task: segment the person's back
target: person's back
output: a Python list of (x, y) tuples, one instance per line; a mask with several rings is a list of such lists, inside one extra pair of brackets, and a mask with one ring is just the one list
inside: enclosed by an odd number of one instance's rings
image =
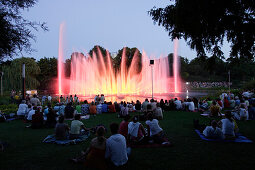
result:
[(73, 108), (71, 103), (69, 103), (65, 108), (65, 117), (68, 118), (73, 118), (74, 116), (74, 108)]
[(109, 111), (111, 113), (116, 113), (115, 106), (114, 104), (110, 104), (112, 105), (108, 105)]
[(34, 128), (41, 128), (43, 125), (43, 120), (44, 122), (43, 115), (38, 108), (35, 112), (36, 113), (32, 115), (32, 122), (31, 127)]
[(155, 111), (155, 116), (158, 120), (162, 120), (163, 118), (163, 116), (162, 109), (158, 106)]
[(76, 106), (76, 109), (78, 113), (81, 113), (81, 105), (79, 105), (79, 102)]
[(96, 115), (97, 114), (96, 105), (92, 104), (92, 106), (91, 104), (89, 110), (91, 115)]
[(108, 106), (105, 102), (103, 105), (102, 103), (102, 113), (107, 113), (108, 111)]
[(147, 98), (142, 104), (142, 110), (143, 112), (147, 112), (147, 106), (149, 103)]
[(127, 116), (125, 116), (123, 120), (120, 124), (119, 126), (119, 130), (118, 133), (122, 135), (127, 139), (128, 131), (128, 126), (129, 122), (128, 121), (130, 117), (128, 114)]
[(81, 107), (81, 113), (84, 115), (89, 114), (89, 105), (86, 100), (85, 102)]
[(234, 137), (235, 135), (234, 130), (235, 126), (234, 122), (231, 117), (231, 112), (226, 112), (225, 115), (226, 118), (221, 120), (222, 126), (222, 131), (225, 137)]
[(223, 135), (222, 130), (218, 127), (217, 127), (218, 125), (216, 121), (214, 119), (211, 123), (211, 126), (208, 126), (204, 129), (203, 134), (206, 135), (204, 136), (208, 138), (219, 139), (223, 139)]
[(35, 94), (33, 97), (33, 98), (30, 99), (30, 103), (35, 106), (36, 106), (40, 105), (40, 101), (39, 100), (36, 96)]
[(181, 101), (176, 99), (174, 102), (175, 106), (176, 104), (176, 109), (178, 110), (182, 109), (182, 105)]
[(210, 109), (210, 116), (219, 116), (220, 111), (220, 107), (217, 105), (215, 101), (213, 101), (212, 106), (211, 104), (209, 111)]
[(114, 165), (118, 167), (123, 165), (127, 163), (128, 160), (126, 146), (126, 140), (124, 136), (120, 134), (118, 134), (118, 124), (114, 123), (113, 122), (110, 126), (110, 127), (112, 134), (106, 141), (106, 149), (105, 158), (109, 158)]
[(54, 128), (57, 122), (56, 119), (57, 115), (58, 116), (55, 112), (55, 111), (50, 108), (49, 111), (49, 113), (47, 115), (46, 126), (50, 128)]
[(59, 122), (56, 124), (55, 131), (55, 138), (58, 140), (63, 140), (67, 139), (69, 129), (68, 125), (64, 123), (64, 116), (60, 116), (59, 118)]
[(135, 110), (139, 112), (141, 111), (141, 104), (138, 100), (135, 105)]
[(96, 105), (97, 114), (102, 114), (102, 104), (98, 103), (100, 104)]
[(27, 105), (25, 100), (23, 100), (21, 104), (19, 106), (17, 113), (18, 116), (24, 116), (25, 115), (27, 111), (28, 105)]
[(32, 121), (32, 117), (35, 113), (35, 110), (38, 109), (34, 107), (28, 114), (27, 119), (28, 121)]

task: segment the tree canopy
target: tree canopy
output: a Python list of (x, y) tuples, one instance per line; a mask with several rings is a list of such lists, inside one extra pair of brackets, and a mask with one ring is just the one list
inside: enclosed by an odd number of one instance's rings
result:
[(157, 8), (155, 7), (149, 11), (149, 15), (152, 16), (153, 21), (159, 25), (164, 27), (169, 33), (169, 36), (173, 39), (177, 37), (179, 39), (183, 38), (191, 48), (196, 50), (199, 57), (206, 56), (206, 52), (210, 53), (215, 56), (222, 58), (224, 58), (221, 48), (225, 39), (231, 44), (231, 48), (230, 56), (240, 58), (254, 59), (255, 46), (254, 42), (255, 38), (255, 0), (192, 0), (169, 0), (175, 2), (164, 8)]
[(27, 52), (31, 52), (32, 51), (31, 46), (31, 40), (35, 40), (35, 36), (32, 34), (31, 29), (37, 30), (39, 26), (40, 27), (44, 30), (45, 30), (49, 29), (45, 26), (45, 23), (40, 23), (24, 19), (21, 15), (21, 10), (27, 9), (33, 6), (34, 6), (37, 1), (38, 0), (0, 0), (0, 60), (7, 57), (11, 57), (18, 52), (23, 50)]

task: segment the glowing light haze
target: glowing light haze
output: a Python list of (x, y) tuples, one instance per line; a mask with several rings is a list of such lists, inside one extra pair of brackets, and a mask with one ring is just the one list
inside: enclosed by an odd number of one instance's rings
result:
[[(153, 56), (148, 57), (143, 51), (141, 59), (142, 63), (142, 67), (140, 73), (138, 66), (139, 58), (138, 51), (135, 52), (130, 67), (127, 69), (126, 62), (127, 59), (124, 48), (121, 60), (120, 70), (115, 71), (113, 68), (112, 61), (108, 50), (104, 57), (98, 47), (97, 54), (93, 52), (92, 56), (86, 55), (85, 57), (82, 53), (74, 52), (71, 58), (71, 73), (70, 78), (65, 77), (63, 73), (64, 68), (63, 59), (64, 58), (63, 53), (63, 29), (64, 25), (60, 24), (59, 42), (58, 74), (58, 94), (76, 94), (82, 96), (92, 96), (97, 94), (114, 95), (120, 96), (131, 95), (140, 95), (147, 96), (152, 94), (152, 66), (153, 68), (153, 93), (157, 94), (178, 93), (181, 85), (179, 75), (179, 66), (177, 51), (177, 39), (175, 40), (173, 70), (173, 77), (170, 76), (168, 57), (163, 57), (157, 58)], [(150, 66), (150, 59), (154, 59), (154, 65)]]

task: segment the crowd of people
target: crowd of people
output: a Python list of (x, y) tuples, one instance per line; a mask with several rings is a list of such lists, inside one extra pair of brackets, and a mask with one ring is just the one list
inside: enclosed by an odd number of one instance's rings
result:
[[(194, 88), (207, 88), (222, 87), (227, 87), (229, 86), (229, 82), (225, 82), (224, 81), (220, 82), (190, 82), (190, 86)], [(232, 84), (231, 82), (230, 85)]]
[[(52, 96), (44, 96), (40, 99), (35, 95), (20, 102), (17, 114), (19, 118), (31, 123), (31, 128), (55, 128), (55, 136), (57, 140), (78, 139), (84, 134), (88, 132), (96, 132), (97, 137), (93, 138), (90, 144), (90, 147), (83, 151), (80, 156), (71, 160), (77, 162), (84, 162), (87, 167), (103, 169), (107, 167), (116, 167), (125, 166), (128, 160), (128, 156), (131, 150), (128, 146), (137, 145), (141, 145), (153, 143), (165, 145), (169, 143), (163, 130), (160, 125), (160, 120), (164, 119), (163, 112), (166, 111), (179, 110), (191, 112), (195, 112), (208, 113), (208, 117), (223, 117), (223, 108), (227, 110), (223, 119), (219, 121), (212, 119), (210, 126), (205, 126), (202, 130), (203, 134), (208, 138), (231, 139), (235, 138), (235, 133), (238, 131), (237, 120), (247, 120), (255, 118), (255, 101), (245, 93), (239, 96), (229, 93), (223, 93), (218, 99), (212, 100), (209, 98), (204, 99), (190, 98), (182, 100), (176, 98), (169, 100), (162, 100), (158, 101), (153, 99), (150, 100), (146, 99), (142, 102), (138, 100), (135, 102), (106, 102), (104, 95), (96, 95), (93, 101), (89, 103), (87, 100), (80, 102), (78, 97), (71, 95), (65, 98), (60, 96), (59, 102), (52, 106)], [(119, 123), (110, 123), (111, 136), (107, 139), (104, 135), (106, 130), (105, 126), (86, 127), (80, 118), (86, 115), (95, 116), (99, 114), (106, 114), (108, 113), (115, 113), (117, 117), (124, 119)], [(66, 119), (72, 119), (70, 127), (65, 122)], [(138, 114), (131, 117), (131, 112)]]

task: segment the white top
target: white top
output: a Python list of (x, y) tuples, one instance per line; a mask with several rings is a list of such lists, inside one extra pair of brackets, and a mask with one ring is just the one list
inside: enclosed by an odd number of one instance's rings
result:
[(20, 104), (17, 112), (17, 115), (25, 115), (25, 114), (27, 111), (28, 105), (26, 104)]
[(234, 129), (235, 125), (233, 121), (232, 123), (229, 119), (226, 118), (221, 120), (222, 124), (222, 131), (224, 135), (230, 135), (235, 136)]
[(194, 111), (195, 110), (195, 106), (193, 101), (189, 102), (187, 102), (188, 107), (189, 111)]
[(126, 164), (128, 160), (126, 148), (126, 141), (125, 137), (120, 134), (115, 134), (111, 136), (106, 140), (106, 147), (105, 158), (110, 158), (114, 165), (119, 166)]
[(77, 120), (73, 120), (71, 123), (71, 127), (70, 132), (72, 134), (80, 134), (81, 126), (84, 125), (81, 121)]
[(158, 117), (162, 117), (163, 119), (163, 115), (162, 110), (160, 107), (157, 107), (155, 111), (155, 116)]
[(103, 96), (101, 96), (100, 101), (102, 103), (104, 103), (105, 99), (105, 97)]
[(247, 110), (243, 108), (240, 108), (240, 117), (245, 117), (248, 121), (248, 117), (249, 115)]
[(129, 134), (134, 137), (137, 137), (140, 124), (139, 122), (133, 123), (135, 122), (130, 122), (128, 125), (128, 134)]
[(48, 101), (51, 101), (52, 97), (50, 96), (48, 96)]
[(34, 98), (34, 97), (30, 99), (31, 104), (34, 104), (34, 106), (40, 105), (40, 100), (38, 98)]
[(163, 130), (160, 126), (159, 127), (158, 120), (156, 119), (151, 120), (153, 121), (148, 120), (145, 122), (147, 126), (148, 125), (150, 128), (150, 135), (152, 136), (157, 134)]
[(32, 115), (36, 114), (35, 113), (35, 110), (30, 110), (32, 111), (29, 111), (27, 118), (27, 120), (31, 121), (32, 119)]
[(151, 104), (151, 108), (153, 112), (154, 112), (157, 107), (156, 104), (158, 103), (155, 102), (151, 102), (153, 103), (149, 103)]
[(205, 136), (211, 138), (209, 137), (214, 138), (218, 138), (222, 139), (223, 138), (223, 134), (221, 129), (217, 127), (216, 128), (215, 130), (212, 126), (208, 126), (204, 129), (203, 133)]
[(177, 101), (174, 101), (175, 106), (176, 104), (176, 109), (179, 109), (177, 110), (182, 109), (182, 104), (180, 100), (175, 100)]
[(124, 107), (124, 105), (121, 109), (121, 114), (122, 116), (126, 116), (130, 113), (128, 111), (128, 107)]

